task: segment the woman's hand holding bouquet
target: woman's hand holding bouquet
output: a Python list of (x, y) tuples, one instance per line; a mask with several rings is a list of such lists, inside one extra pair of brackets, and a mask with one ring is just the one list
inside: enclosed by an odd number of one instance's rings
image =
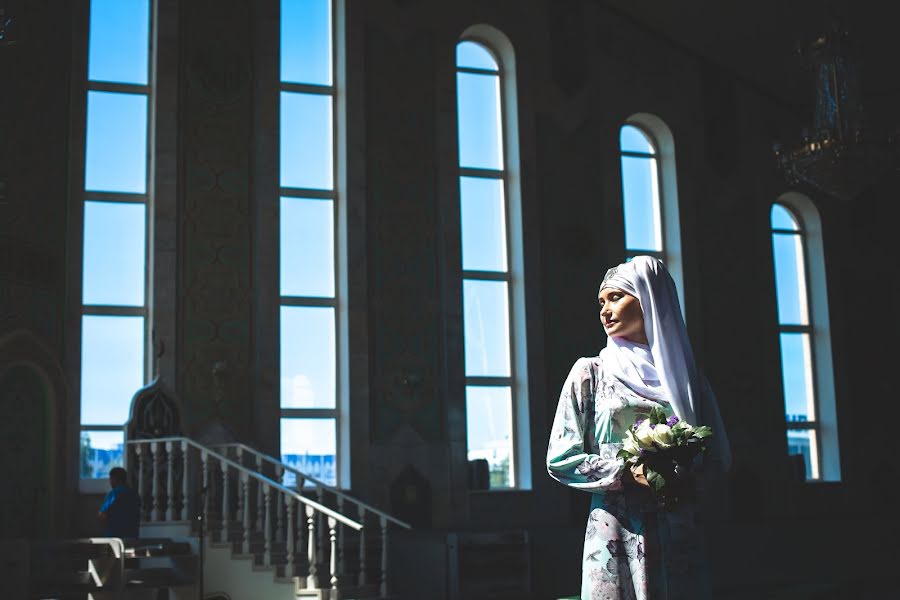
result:
[(681, 420), (676, 416), (667, 417), (662, 408), (654, 407), (646, 417), (639, 418), (625, 434), (623, 445), (617, 456), (624, 459), (635, 482), (652, 490), (662, 508), (673, 508), (679, 501), (690, 498), (694, 488), (690, 478), (690, 467), (694, 459), (706, 449), (707, 440), (713, 434), (709, 426), (693, 426)]

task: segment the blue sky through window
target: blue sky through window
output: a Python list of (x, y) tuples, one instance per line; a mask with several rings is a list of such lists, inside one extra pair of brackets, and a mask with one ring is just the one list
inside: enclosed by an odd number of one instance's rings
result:
[(146, 85), (148, 81), (150, 16), (149, 0), (91, 0), (90, 33), (88, 71), (88, 78), (93, 81), (113, 82)]
[(82, 431), (80, 443), (81, 449), (81, 460), (80, 477), (85, 478), (106, 478), (111, 468), (123, 466), (124, 433), (120, 431)]
[(620, 147), (623, 152), (636, 152), (650, 154), (655, 153), (655, 148), (647, 136), (637, 127), (630, 125), (623, 125), (620, 130)]
[(281, 449), (282, 455), (289, 454), (301, 455), (305, 453), (319, 455), (334, 455), (336, 451), (336, 437), (335, 418), (284, 418), (281, 422)]
[(334, 244), (333, 201), (329, 200), (282, 197), (280, 203), (280, 289), (283, 296), (333, 297), (335, 292), (334, 283)]
[(285, 82), (324, 85), (332, 85), (331, 28), (331, 8), (329, 0), (281, 0), (281, 81)]
[[(282, 461), (297, 470), (329, 485), (335, 485), (337, 481), (336, 464), (336, 420), (332, 418), (282, 418), (281, 423), (280, 436)], [(297, 481), (293, 473), (287, 472), (284, 477), (284, 485), (296, 487)]]
[(147, 95), (89, 91), (88, 98), (85, 186), (86, 190), (134, 193), (146, 193), (147, 138)]
[(282, 187), (289, 187), (326, 190), (333, 189), (333, 168), (332, 97), (327, 95), (281, 92), (280, 153), (280, 178)]
[(502, 272), (507, 270), (505, 209), (503, 180), (498, 179), (460, 177), (463, 269)]
[(660, 235), (659, 194), (656, 159), (639, 157), (621, 156), (626, 248), (630, 250), (643, 250), (662, 251)]
[(774, 229), (780, 229), (798, 231), (799, 227), (797, 222), (793, 215), (783, 206), (778, 204), (773, 204), (771, 212), (771, 227)]
[(84, 431), (83, 434), (87, 436), (90, 441), (91, 448), (109, 451), (120, 449), (124, 442), (124, 433), (121, 431)]
[(493, 281), (467, 279), (463, 281), (464, 303), (465, 366), (466, 376), (510, 376), (510, 345), (509, 330), (508, 285), (505, 281)]
[(500, 102), (499, 77), (495, 75), (484, 75), (461, 72), (457, 74), (459, 162), (461, 167), (503, 170), (503, 163), (501, 133), (502, 129)]
[(462, 41), (457, 46), (457, 66), (466, 68), (483, 69), (496, 71), (500, 68), (490, 52), (482, 45), (476, 42), (470, 41)]
[(336, 395), (335, 384), (336, 378), (335, 311), (333, 307), (282, 306), (280, 310), (281, 323), (280, 338), (281, 342), (280, 363), (281, 385), (281, 408), (334, 408)]
[(84, 206), (83, 304), (94, 305), (144, 306), (145, 294), (145, 205), (141, 203), (122, 203), (87, 201)]
[(512, 440), (511, 389), (505, 386), (466, 386), (468, 459), (487, 458), (491, 462), (493, 457), (501, 458), (511, 456)]
[(82, 321), (81, 423), (96, 425), (122, 425), (127, 419), (132, 397), (144, 384), (144, 318), (127, 316), (105, 316), (85, 315)]
[[(148, 170), (148, 88), (126, 86), (149, 86), (151, 16), (151, 0), (90, 0), (85, 140), (82, 277), (82, 303), (88, 307), (100, 304), (115, 313), (124, 307), (143, 308), (146, 302), (146, 201)], [(145, 383), (145, 317), (133, 315), (108, 315), (86, 314), (82, 316), (81, 346), (80, 421), (84, 426), (120, 426), (126, 421), (133, 396)], [(83, 430), (81, 442), (91, 445), (81, 458), (80, 477), (87, 478), (105, 477), (112, 466), (121, 465), (123, 432)], [(97, 200), (93, 192), (136, 194), (135, 202), (110, 202)], [(118, 84), (135, 92), (96, 91), (94, 82)]]
[(786, 415), (793, 415), (801, 420), (811, 420), (815, 418), (812, 402), (812, 392), (809, 376), (811, 372), (809, 341), (809, 334), (797, 333), (780, 333), (780, 339), (782, 362), (782, 370)]
[(772, 233), (776, 284), (778, 316), (780, 324), (808, 325), (808, 312), (806, 308), (805, 285), (805, 275), (803, 267), (803, 262), (802, 238), (796, 234), (788, 234)]

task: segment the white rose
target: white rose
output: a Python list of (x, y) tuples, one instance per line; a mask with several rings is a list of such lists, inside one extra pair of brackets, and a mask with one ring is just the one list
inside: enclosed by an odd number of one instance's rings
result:
[(636, 456), (640, 454), (640, 449), (637, 442), (631, 437), (626, 437), (623, 443), (623, 449), (631, 454)]
[(651, 429), (649, 423), (645, 419), (639, 426), (634, 434), (641, 448), (649, 449), (653, 448), (653, 429)]
[(665, 424), (658, 424), (653, 430), (653, 440), (662, 448), (669, 448), (674, 442), (674, 438), (671, 430), (669, 426)]

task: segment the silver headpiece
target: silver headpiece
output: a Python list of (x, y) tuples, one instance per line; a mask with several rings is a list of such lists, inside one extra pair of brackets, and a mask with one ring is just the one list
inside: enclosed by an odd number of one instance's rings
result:
[(601, 283), (600, 288), (602, 290), (610, 279), (615, 276), (619, 269), (619, 265), (617, 265), (607, 270), (607, 271)]

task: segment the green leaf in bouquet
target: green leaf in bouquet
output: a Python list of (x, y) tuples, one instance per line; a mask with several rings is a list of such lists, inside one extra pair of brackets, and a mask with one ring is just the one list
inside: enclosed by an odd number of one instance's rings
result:
[(683, 421), (676, 422), (671, 428), (673, 433), (683, 435), (687, 432), (690, 427), (688, 424)]
[(616, 458), (629, 459), (635, 456), (626, 450), (622, 449), (617, 453)]
[(694, 434), (697, 438), (702, 439), (712, 436), (713, 433), (711, 428), (708, 426), (701, 426), (694, 429)]
[(655, 492), (660, 492), (666, 484), (665, 478), (658, 472), (652, 469), (647, 468), (646, 473), (646, 477), (647, 481)]
[(651, 410), (650, 417), (651, 423), (655, 424), (666, 423), (667, 417), (664, 411), (661, 407), (655, 406)]

